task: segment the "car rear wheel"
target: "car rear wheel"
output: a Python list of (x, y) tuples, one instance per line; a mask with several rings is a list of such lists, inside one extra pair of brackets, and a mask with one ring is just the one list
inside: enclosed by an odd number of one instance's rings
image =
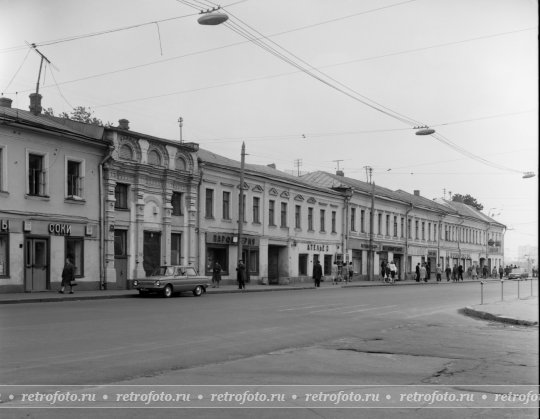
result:
[(173, 292), (172, 286), (170, 285), (166, 285), (163, 291), (163, 296), (166, 298), (168, 298), (172, 296)]
[(201, 286), (196, 286), (194, 290), (193, 291), (193, 295), (199, 297), (197, 296), (201, 296), (204, 291), (203, 287)]

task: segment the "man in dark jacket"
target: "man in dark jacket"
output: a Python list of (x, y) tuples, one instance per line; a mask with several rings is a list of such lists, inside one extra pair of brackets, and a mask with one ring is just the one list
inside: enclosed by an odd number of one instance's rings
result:
[(237, 280), (239, 285), (239, 289), (245, 289), (246, 275), (246, 268), (243, 262), (243, 260), (239, 260), (238, 267), (236, 268), (237, 272)]
[(318, 259), (316, 262), (316, 263), (313, 268), (313, 278), (315, 283), (315, 287), (320, 287), (320, 284), (322, 276), (322, 267)]
[(75, 268), (71, 261), (69, 257), (66, 260), (62, 273), (62, 277), (61, 288), (58, 292), (63, 294), (66, 286), (70, 286), (70, 294), (73, 294), (73, 288), (72, 281), (74, 281), (75, 277)]

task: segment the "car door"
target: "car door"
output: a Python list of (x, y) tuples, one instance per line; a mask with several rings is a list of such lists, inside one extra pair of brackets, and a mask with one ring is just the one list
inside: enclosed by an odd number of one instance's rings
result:
[(186, 271), (185, 267), (178, 267), (176, 268), (175, 277), (175, 290), (180, 292), (190, 290), (188, 282), (187, 283), (188, 279), (186, 275)]

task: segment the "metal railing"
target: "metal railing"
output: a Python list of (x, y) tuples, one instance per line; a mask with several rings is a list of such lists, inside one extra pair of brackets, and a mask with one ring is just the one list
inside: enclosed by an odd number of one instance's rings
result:
[[(520, 299), (529, 298), (534, 296), (538, 296), (538, 278), (531, 277), (512, 280), (504, 279), (498, 280), (480, 280), (480, 305), (484, 304), (485, 299), (489, 301), (489, 302), (502, 301), (513, 299)], [(530, 287), (526, 284), (530, 283)], [(500, 292), (495, 292), (499, 290), (500, 288)]]

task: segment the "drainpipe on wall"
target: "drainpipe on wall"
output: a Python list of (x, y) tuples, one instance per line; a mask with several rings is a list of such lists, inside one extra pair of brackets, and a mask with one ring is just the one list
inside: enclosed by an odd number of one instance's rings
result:
[[(404, 268), (405, 274), (404, 279), (406, 279), (407, 268), (408, 260), (408, 255), (409, 235), (410, 234), (409, 227), (409, 220), (408, 218), (409, 214), (414, 208), (413, 204), (411, 202), (410, 207), (406, 212), (405, 217), (405, 232), (406, 230), (405, 239), (405, 266), (405, 270)], [(410, 268), (412, 273), (412, 265)]]
[(99, 196), (99, 201), (100, 233), (99, 231), (100, 239), (99, 243), (100, 265), (100, 289), (105, 290), (107, 289), (107, 284), (105, 274), (105, 268), (104, 263), (105, 259), (104, 232), (104, 218), (103, 185), (104, 181), (103, 176), (103, 166), (106, 162), (112, 158), (112, 153), (116, 147), (113, 146), (109, 146), (108, 154), (104, 158), (98, 165), (99, 173), (99, 180), (98, 184), (99, 190), (98, 192)]
[[(201, 253), (200, 249), (201, 247), (200, 221), (201, 213), (200, 202), (201, 192), (201, 188), (203, 177), (204, 172), (202, 168), (204, 165), (203, 161), (198, 160), (198, 164), (200, 177), (197, 188), (197, 219), (196, 223), (197, 245), (197, 268), (199, 272), (205, 272), (201, 270), (201, 261), (200, 263)], [(206, 267), (206, 265), (203, 266)]]

